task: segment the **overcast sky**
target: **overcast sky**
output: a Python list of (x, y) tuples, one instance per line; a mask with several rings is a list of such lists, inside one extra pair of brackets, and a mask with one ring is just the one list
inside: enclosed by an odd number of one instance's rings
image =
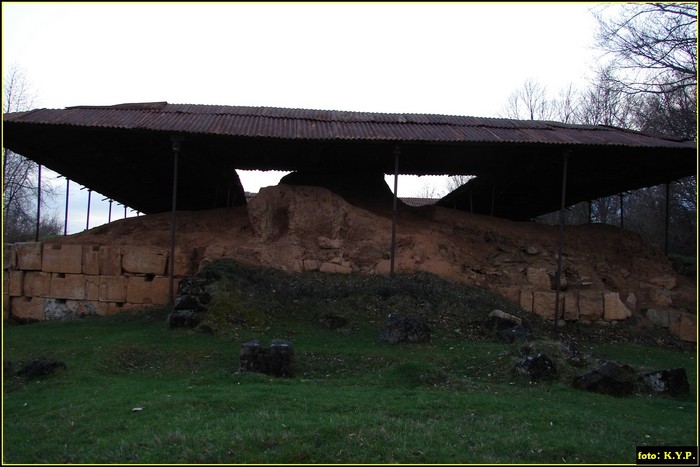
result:
[[(35, 94), (34, 108), (60, 108), (79, 105), (113, 105), (118, 103), (164, 101), (175, 103), (281, 107), (391, 113), (424, 113), (494, 117), (502, 115), (508, 97), (528, 79), (540, 81), (555, 95), (570, 84), (583, 88), (599, 54), (593, 47), (596, 23), (590, 10), (602, 8), (596, 3), (211, 3), (3, 3), (3, 77), (11, 66), (21, 68)], [(86, 228), (87, 192), (72, 184), (69, 213), (69, 233)], [(445, 194), (444, 181), (426, 177), (399, 177), (399, 196), (419, 196), (435, 185), (438, 194)], [(275, 185), (281, 174), (239, 173), (246, 191), (257, 192), (261, 186)], [(90, 228), (106, 221), (108, 204), (100, 194), (92, 193)], [(56, 216), (63, 221), (65, 198), (65, 181), (56, 181), (63, 192), (56, 200)], [(123, 207), (114, 205), (112, 218), (123, 217)]]

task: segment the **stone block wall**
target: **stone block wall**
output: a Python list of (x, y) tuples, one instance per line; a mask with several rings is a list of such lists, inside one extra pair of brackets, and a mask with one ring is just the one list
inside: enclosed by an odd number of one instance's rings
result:
[[(169, 283), (168, 270), (169, 252), (162, 248), (137, 246), (106, 246), (32, 242), (5, 245), (3, 263), (3, 319), (11, 317), (23, 321), (40, 321), (54, 319), (74, 318), (87, 315), (108, 315), (131, 309), (144, 308), (155, 305), (164, 305), (168, 303)], [(175, 260), (175, 291), (180, 279), (194, 273), (187, 254)]]
[[(639, 297), (633, 292), (618, 292), (594, 286), (591, 282), (583, 281), (577, 284), (568, 283), (564, 280), (559, 295), (559, 319), (569, 322), (579, 322), (598, 325), (608, 325), (631, 318), (636, 314), (643, 316), (653, 325), (668, 328), (671, 333), (686, 341), (696, 342), (696, 315), (685, 311), (673, 309), (673, 297), (682, 295), (682, 291), (675, 290), (676, 283), (672, 276), (660, 276), (650, 279), (649, 283), (641, 283), (639, 289), (646, 300), (640, 304)], [(527, 268), (524, 275), (525, 285), (518, 287), (510, 286), (498, 291), (505, 297), (521, 306), (524, 310), (553, 321), (556, 308), (556, 285), (553, 278), (555, 271), (547, 271), (541, 268)]]
[[(138, 246), (107, 246), (33, 242), (5, 245), (3, 263), (3, 317), (29, 321), (78, 317), (84, 315), (107, 315), (131, 309), (167, 304), (169, 288), (168, 272), (169, 254), (165, 248)], [(635, 286), (615, 290), (600, 281), (584, 277), (574, 280), (564, 277), (559, 295), (559, 320), (605, 326), (634, 317), (642, 317), (653, 326), (663, 327), (686, 341), (696, 341), (696, 314), (686, 311), (695, 308), (695, 291), (678, 287), (675, 278), (669, 274), (646, 278)], [(556, 305), (555, 271), (551, 268), (526, 266), (507, 281), (491, 288), (527, 311), (554, 320)], [(315, 270), (331, 273), (364, 272), (348, 263), (324, 262), (321, 258), (310, 257), (299, 261), (296, 270)], [(176, 287), (180, 279), (193, 275), (196, 269), (193, 251), (177, 249), (174, 261)], [(214, 246), (205, 249), (203, 262), (221, 257), (241, 258), (258, 257), (258, 252), (244, 248), (228, 251), (224, 247)], [(388, 273), (388, 260), (380, 260), (373, 273)], [(323, 251), (340, 245), (320, 236)], [(437, 267), (432, 273), (451, 271), (435, 261), (429, 264)], [(274, 262), (276, 257), (271, 254), (267, 260)]]

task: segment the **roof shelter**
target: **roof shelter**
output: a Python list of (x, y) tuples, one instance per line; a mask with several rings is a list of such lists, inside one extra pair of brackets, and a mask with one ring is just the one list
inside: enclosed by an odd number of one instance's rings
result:
[(4, 114), (3, 145), (105, 196), (146, 214), (171, 210), (174, 154), (178, 152), (178, 209), (198, 210), (246, 203), (235, 169), (282, 170), (338, 170), (425, 175), (476, 175), (472, 181), (443, 198), (441, 205), (518, 220), (527, 220), (560, 208), (563, 161), (567, 160), (566, 205), (691, 176), (697, 173), (697, 150), (695, 141), (681, 141), (607, 126), (575, 125), (552, 122), (419, 114), (393, 114), (255, 107), (173, 104), (158, 102), (99, 106), (80, 106), (61, 109), (42, 109)]

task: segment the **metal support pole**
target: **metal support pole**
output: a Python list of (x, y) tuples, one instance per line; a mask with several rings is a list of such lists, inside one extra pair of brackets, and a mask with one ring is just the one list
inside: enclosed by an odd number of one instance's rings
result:
[(619, 193), (620, 216), (620, 228), (624, 230), (624, 202), (623, 193)]
[(113, 201), (111, 198), (109, 201), (108, 222), (109, 223), (111, 223), (112, 207)]
[(68, 221), (69, 203), (69, 195), (70, 181), (66, 176), (66, 200), (65, 209), (64, 230), (64, 236), (67, 236)]
[(124, 218), (128, 217), (127, 216), (127, 207), (128, 206), (124, 205)]
[(174, 267), (176, 232), (176, 219), (177, 197), (177, 192), (178, 170), (181, 137), (171, 136), (173, 155), (173, 171), (172, 194), (171, 227), (170, 252), (168, 264), (169, 266), (169, 305), (173, 306), (175, 301), (174, 278)]
[(390, 276), (394, 276), (395, 270), (396, 239), (397, 209), (397, 197), (398, 181), (400, 148), (397, 144), (394, 150), (395, 167), (394, 174), (394, 187), (392, 215), (391, 257), (390, 262)]
[(38, 242), (39, 240), (40, 218), (41, 216), (41, 193), (42, 189), (41, 187), (42, 169), (42, 165), (38, 163), (38, 170), (37, 193), (37, 211), (36, 224), (35, 241)]
[(670, 204), (670, 182), (666, 183), (665, 198), (665, 213), (664, 236), (664, 254), (668, 257), (669, 232)]
[(569, 152), (565, 152), (563, 160), (562, 188), (560, 214), (560, 225), (559, 240), (557, 264), (556, 281), (555, 309), (554, 324), (557, 325), (560, 317), (560, 300), (561, 280), (563, 255), (564, 235), (565, 215), (564, 215), (566, 200), (566, 188), (568, 165)]
[(92, 190), (90, 189), (88, 189), (88, 198), (87, 211), (86, 230), (89, 230), (90, 210), (91, 204), (91, 196)]
[(589, 199), (588, 204), (588, 223), (591, 224), (592, 224), (592, 203)]

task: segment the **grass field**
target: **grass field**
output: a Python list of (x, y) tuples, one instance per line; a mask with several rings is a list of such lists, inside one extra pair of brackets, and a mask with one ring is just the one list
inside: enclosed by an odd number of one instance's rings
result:
[[(691, 383), (691, 394), (675, 398), (642, 394), (621, 398), (574, 390), (565, 379), (534, 384), (513, 370), (523, 343), (500, 343), (478, 325), (494, 307), (518, 313), (512, 306), (481, 290), (454, 285), (427, 275), (401, 276), (395, 279), (313, 274), (293, 275), (226, 264), (216, 266), (224, 276), (210, 311), (214, 335), (188, 330), (170, 330), (166, 325), (167, 310), (155, 308), (138, 313), (4, 327), (4, 358), (12, 361), (15, 371), (33, 359), (48, 358), (65, 362), (68, 370), (37, 380), (5, 376), (3, 383), (3, 463), (18, 463), (582, 463), (634, 463), (636, 445), (693, 445), (697, 444), (696, 352), (641, 345), (628, 341), (580, 335), (575, 339), (581, 351), (641, 368), (685, 368)], [(240, 344), (258, 337), (265, 346), (273, 338), (289, 339), (295, 347), (295, 378), (279, 378), (237, 371)], [(391, 345), (377, 341), (382, 319), (390, 311), (412, 312), (427, 317), (433, 331), (431, 343)], [(318, 317), (330, 312), (348, 319), (350, 325), (335, 331), (319, 326)], [(553, 348), (554, 336), (544, 335), (530, 343), (535, 348)], [(564, 377), (582, 370), (561, 368)]]

